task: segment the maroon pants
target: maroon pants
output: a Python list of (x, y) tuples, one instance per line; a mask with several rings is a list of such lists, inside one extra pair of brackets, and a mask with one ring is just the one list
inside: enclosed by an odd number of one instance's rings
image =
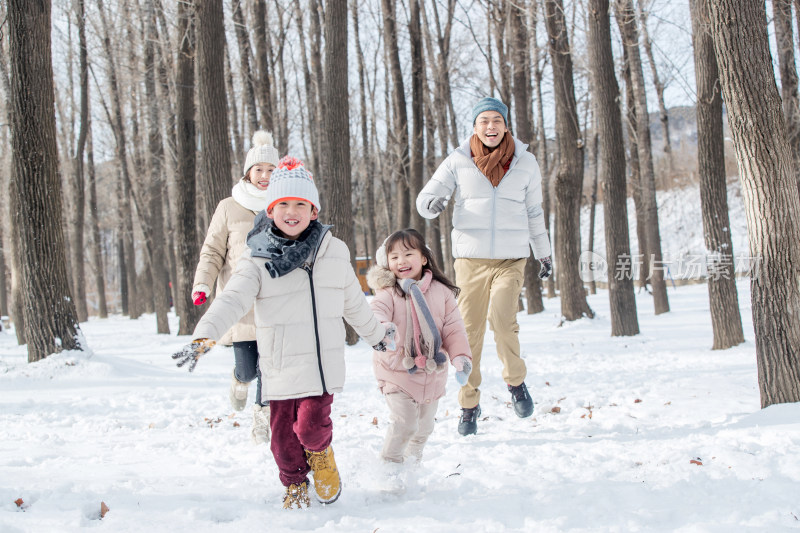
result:
[(279, 476), (282, 483), (287, 486), (304, 482), (310, 469), (306, 460), (305, 451), (323, 451), (330, 445), (332, 438), (332, 422), (330, 417), (333, 395), (326, 393), (320, 396), (283, 400), (270, 400), (271, 450), (279, 470)]

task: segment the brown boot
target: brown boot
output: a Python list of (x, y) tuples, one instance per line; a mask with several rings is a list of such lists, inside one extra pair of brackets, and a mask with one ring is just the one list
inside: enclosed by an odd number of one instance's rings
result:
[(335, 461), (333, 451), (331, 445), (324, 450), (317, 452), (305, 451), (308, 464), (313, 472), (316, 495), (318, 501), (324, 504), (333, 503), (339, 496), (341, 492), (341, 482), (338, 470)]
[(286, 493), (284, 498), (283, 507), (285, 509), (297, 508), (300, 509), (309, 507), (310, 501), (308, 494), (308, 487), (307, 480), (299, 484), (292, 484), (286, 488)]

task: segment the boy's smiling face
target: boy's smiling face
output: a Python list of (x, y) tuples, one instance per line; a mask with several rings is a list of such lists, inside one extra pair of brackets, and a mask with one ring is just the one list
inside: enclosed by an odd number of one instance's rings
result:
[(300, 235), (309, 225), (312, 220), (316, 220), (318, 215), (317, 211), (311, 203), (303, 199), (286, 199), (278, 202), (271, 209), (267, 211), (267, 216), (274, 220), (276, 226), (286, 237), (292, 240), (297, 239)]

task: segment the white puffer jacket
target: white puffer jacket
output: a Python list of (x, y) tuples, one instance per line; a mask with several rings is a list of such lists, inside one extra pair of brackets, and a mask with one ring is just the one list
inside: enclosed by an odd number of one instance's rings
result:
[(231, 278), (196, 327), (192, 338), (218, 339), (254, 305), (260, 369), (262, 376), (262, 401), (296, 398), (341, 392), (345, 378), (345, 335), (343, 317), (369, 345), (378, 344), (385, 335), (385, 327), (376, 319), (363, 294), (350, 262), (349, 250), (344, 242), (326, 233), (319, 247), (312, 270), (313, 286), (313, 300), (309, 273), (302, 267), (278, 278), (272, 279), (264, 266), (265, 258), (253, 257), (249, 248), (244, 251)]
[(536, 258), (551, 256), (550, 242), (547, 235), (542, 205), (541, 173), (535, 156), (526, 150), (528, 146), (515, 139), (515, 153), (508, 170), (497, 187), (493, 187), (488, 178), (478, 169), (472, 158), (468, 139), (445, 159), (419, 194), (416, 201), (417, 209), (421, 216), (431, 219), (437, 216), (426, 208), (432, 198), (450, 196), (454, 206), (452, 238), (452, 249), (454, 258), (506, 259), (529, 257), (531, 248)]

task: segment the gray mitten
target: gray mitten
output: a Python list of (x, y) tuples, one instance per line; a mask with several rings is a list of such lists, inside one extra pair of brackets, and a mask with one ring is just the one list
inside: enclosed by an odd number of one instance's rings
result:
[(445, 208), (447, 204), (449, 197), (441, 197), (437, 196), (430, 199), (427, 206), (428, 211), (432, 213), (437, 215), (442, 212)]

